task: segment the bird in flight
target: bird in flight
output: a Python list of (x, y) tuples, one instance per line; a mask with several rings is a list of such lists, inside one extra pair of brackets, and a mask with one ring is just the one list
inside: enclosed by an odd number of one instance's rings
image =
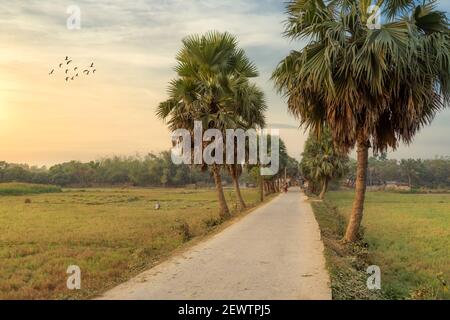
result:
[[(81, 78), (81, 76), (85, 75), (87, 76), (95, 74), (97, 70), (94, 66), (94, 62), (91, 62), (86, 69), (83, 69), (83, 67), (79, 67), (75, 65), (74, 60), (69, 57), (70, 56), (65, 56), (64, 60), (58, 64), (60, 69), (64, 70), (65, 78), (66, 83), (70, 80), (74, 80), (78, 77)], [(49, 75), (53, 75), (57, 73), (58, 72), (57, 67), (54, 67), (49, 73)], [(71, 64), (73, 65), (69, 67), (70, 63)]]

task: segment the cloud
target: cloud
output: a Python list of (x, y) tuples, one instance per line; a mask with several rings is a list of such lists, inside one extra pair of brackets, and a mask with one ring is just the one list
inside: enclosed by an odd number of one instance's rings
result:
[[(45, 119), (54, 119), (56, 128), (67, 129), (67, 143), (78, 151), (84, 161), (99, 156), (95, 149), (107, 154), (166, 149), (170, 142), (164, 125), (153, 115), (154, 108), (166, 98), (167, 82), (174, 77), (175, 56), (180, 47), (182, 38), (192, 33), (201, 33), (211, 30), (228, 31), (238, 36), (241, 45), (260, 69), (260, 77), (255, 81), (265, 90), (269, 107), (268, 121), (286, 130), (285, 138), (291, 155), (299, 156), (305, 137), (302, 130), (296, 131), (296, 122), (287, 112), (285, 101), (274, 90), (270, 77), (272, 71), (281, 59), (293, 49), (300, 49), (305, 42), (290, 42), (282, 37), (285, 3), (278, 0), (117, 0), (113, 1), (105, 0), (65, 0), (57, 1), (28, 0), (24, 1), (0, 1), (0, 41), (2, 45), (0, 52), (0, 93), (10, 105), (5, 107), (10, 111), (8, 130), (0, 129), (0, 137), (14, 147), (14, 151), (0, 157), (22, 162), (26, 161), (33, 162), (33, 154), (37, 154), (36, 148), (46, 144), (53, 146), (40, 154), (38, 162), (44, 162), (45, 153), (53, 161), (71, 160), (76, 152), (67, 152), (66, 159), (59, 143), (51, 144), (52, 134), (58, 131), (47, 129), (48, 135), (30, 131), (32, 121), (48, 126), (53, 125)], [(48, 78), (48, 69), (66, 55), (72, 56), (77, 63), (85, 64), (94, 59), (99, 69), (98, 77), (69, 85)], [(430, 129), (426, 129), (413, 146), (415, 150), (426, 150), (437, 141), (443, 141), (450, 136), (448, 126), (449, 120), (445, 117), (436, 121)], [(67, 7), (75, 3), (81, 8), (81, 30), (70, 31), (66, 29)], [(25, 132), (27, 139), (21, 138), (18, 142), (17, 132)], [(434, 140), (432, 132), (439, 132), (442, 138)], [(83, 127), (85, 132), (77, 132), (77, 127)], [(413, 151), (421, 155), (425, 151)]]

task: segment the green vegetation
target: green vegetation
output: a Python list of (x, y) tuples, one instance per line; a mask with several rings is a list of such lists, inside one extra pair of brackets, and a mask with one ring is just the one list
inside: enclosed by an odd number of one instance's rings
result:
[(0, 182), (23, 182), (45, 184), (52, 184), (67, 187), (75, 186), (80, 187), (100, 186), (123, 185), (164, 187), (169, 186), (183, 186), (196, 183), (202, 185), (209, 184), (211, 179), (209, 173), (202, 172), (199, 168), (191, 168), (186, 165), (176, 166), (171, 160), (170, 152), (166, 151), (159, 154), (154, 154), (150, 153), (143, 157), (135, 156), (117, 156), (84, 163), (75, 161), (54, 165), (48, 169), (45, 167), (35, 167), (24, 164), (13, 164), (0, 161)]
[[(69, 189), (62, 193), (52, 193), (27, 196), (32, 202), (28, 204), (24, 204), (25, 197), (0, 196), (0, 299), (7, 299), (88, 298), (124, 281), (150, 267), (182, 246), (186, 241), (204, 236), (213, 230), (221, 223), (216, 214), (218, 206), (213, 190), (163, 189)], [(80, 266), (82, 274), (82, 291), (69, 291), (66, 287), (67, 267), (74, 264)], [(244, 189), (241, 193), (249, 206), (253, 206), (259, 201), (257, 189)], [(235, 192), (226, 188), (224, 192), (229, 203), (236, 203)], [(162, 205), (160, 210), (153, 209), (157, 200)]]
[(49, 193), (62, 192), (61, 188), (57, 186), (47, 185), (34, 184), (22, 183), (0, 183), (0, 195), (4, 196), (5, 195), (9, 195), (13, 196), (24, 195), (34, 194)]
[[(413, 189), (450, 189), (450, 157), (440, 157), (433, 159), (403, 159), (399, 161), (394, 159), (388, 159), (386, 153), (379, 154), (381, 155), (369, 158), (368, 169), (368, 177), (367, 181), (368, 185), (382, 185), (389, 181), (393, 181), (406, 184)], [(351, 164), (352, 169), (347, 181), (349, 186), (353, 185), (355, 181), (356, 164), (353, 160)]]
[(344, 244), (341, 240), (344, 235), (345, 231), (346, 220), (329, 201), (313, 202), (312, 205), (315, 215), (320, 227), (325, 249), (325, 256), (331, 281), (332, 296), (334, 300), (371, 300), (384, 299), (383, 294), (378, 291), (372, 291), (368, 290), (366, 283), (368, 277), (366, 273), (367, 268), (370, 264), (367, 248), (362, 243)]
[(319, 198), (323, 199), (328, 189), (330, 181), (341, 178), (346, 173), (349, 160), (348, 156), (341, 154), (335, 149), (330, 131), (326, 128), (318, 138), (316, 134), (311, 132), (305, 144), (304, 151), (302, 154), (302, 159), (300, 165), (300, 169), (304, 179), (308, 181), (309, 185), (309, 189), (313, 192), (321, 189)]
[(326, 247), (326, 255), (332, 280), (334, 299), (368, 299), (368, 291), (364, 288), (367, 277), (365, 270), (367, 265), (372, 264), (380, 266), (382, 273), (382, 294), (373, 298), (405, 299), (450, 299), (448, 287), (450, 279), (450, 194), (406, 194), (379, 192), (367, 193), (366, 212), (363, 223), (364, 241), (353, 245), (346, 245), (339, 241), (343, 233), (345, 224), (348, 219), (354, 193), (347, 191), (339, 192), (330, 192), (323, 203), (313, 203), (313, 207), (322, 230)]
[[(30, 183), (85, 187), (99, 185), (109, 186), (114, 185), (152, 186), (156, 187), (169, 186), (183, 186), (196, 183), (200, 185), (205, 185), (213, 183), (209, 172), (203, 172), (198, 168), (191, 168), (185, 165), (176, 166), (171, 163), (169, 152), (164, 152), (158, 155), (150, 154), (144, 157), (122, 157), (104, 158), (100, 160), (83, 163), (74, 161), (56, 165), (48, 169), (44, 167), (38, 168), (24, 164), (20, 165), (0, 161), (0, 182), (10, 182), (14, 181)], [(404, 159), (399, 161), (394, 159), (388, 159), (385, 153), (369, 158), (368, 173), (368, 185), (382, 184), (388, 181), (394, 181), (407, 184), (411, 179), (411, 187), (417, 189), (421, 188), (432, 189), (450, 189), (450, 157), (441, 157), (433, 159)], [(288, 176), (296, 176), (298, 167), (295, 159), (285, 157), (281, 145), (280, 150), (280, 167), (287, 161)], [(355, 183), (356, 161), (351, 160), (349, 173), (346, 177), (350, 186)], [(250, 176), (244, 168), (241, 178), (242, 182), (256, 183), (257, 179)], [(227, 175), (223, 175), (223, 181), (231, 183), (232, 179)], [(413, 164), (412, 171), (410, 166), (405, 164)], [(284, 174), (282, 169), (280, 175)]]

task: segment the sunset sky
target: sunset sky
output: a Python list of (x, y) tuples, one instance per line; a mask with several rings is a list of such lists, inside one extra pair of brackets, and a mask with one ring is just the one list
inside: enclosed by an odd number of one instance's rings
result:
[[(122, 155), (167, 150), (170, 145), (169, 134), (164, 124), (155, 117), (154, 111), (159, 102), (165, 100), (167, 83), (174, 75), (175, 56), (180, 47), (180, 40), (187, 35), (211, 30), (228, 31), (238, 36), (241, 45), (259, 68), (261, 76), (256, 80), (266, 93), (269, 106), (268, 122), (275, 127), (282, 127), (281, 136), (286, 140), (290, 155), (299, 158), (305, 138), (302, 130), (296, 129), (297, 123), (287, 112), (285, 101), (275, 93), (269, 76), (277, 64), (291, 49), (301, 49), (302, 43), (289, 41), (281, 37), (285, 17), (283, 0), (140, 0), (134, 1), (80, 0), (76, 1), (14, 0), (0, 2), (0, 161), (46, 165), (72, 160), (86, 161), (113, 154)], [(437, 155), (450, 155), (450, 108), (438, 115), (432, 126), (422, 130), (410, 147), (403, 147), (388, 157), (414, 157), (431, 158)], [(74, 67), (87, 68), (93, 61), (97, 70), (96, 75), (80, 76), (76, 81), (66, 82), (57, 65), (70, 55)], [(66, 10), (69, 5), (78, 5), (81, 10), (81, 30), (67, 30), (66, 23), (68, 16)], [(450, 11), (450, 0), (441, 1), (441, 7)], [(55, 75), (47, 75), (55, 67)]]

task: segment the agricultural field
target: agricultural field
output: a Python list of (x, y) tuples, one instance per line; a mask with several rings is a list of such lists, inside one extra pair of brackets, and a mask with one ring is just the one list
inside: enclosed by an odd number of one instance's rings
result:
[[(186, 244), (190, 239), (201, 238), (217, 228), (219, 223), (215, 190), (165, 189), (65, 189), (58, 193), (39, 193), (32, 191), (25, 195), (17, 196), (0, 196), (0, 299), (69, 299), (90, 298), (106, 289), (124, 281), (155, 264)], [(66, 271), (69, 265), (78, 265), (81, 269), (81, 290), (69, 291), (66, 287), (67, 276)], [(243, 189), (243, 195), (248, 204), (253, 205), (257, 202), (257, 189)], [(226, 189), (225, 192), (230, 208), (235, 201), (233, 191)], [(161, 204), (161, 210), (154, 210), (156, 200)], [(0, 185), (0, 189), (7, 189), (12, 186)]]
[[(369, 263), (380, 266), (382, 274), (382, 291), (385, 298), (394, 299), (450, 299), (449, 285), (450, 279), (450, 194), (424, 194), (376, 192), (369, 192), (365, 203), (364, 232), (364, 240), (368, 243)], [(333, 207), (346, 218), (351, 211), (353, 192), (341, 191), (328, 193), (325, 203)], [(323, 217), (323, 205), (314, 205), (317, 216), (325, 225), (326, 221)]]

